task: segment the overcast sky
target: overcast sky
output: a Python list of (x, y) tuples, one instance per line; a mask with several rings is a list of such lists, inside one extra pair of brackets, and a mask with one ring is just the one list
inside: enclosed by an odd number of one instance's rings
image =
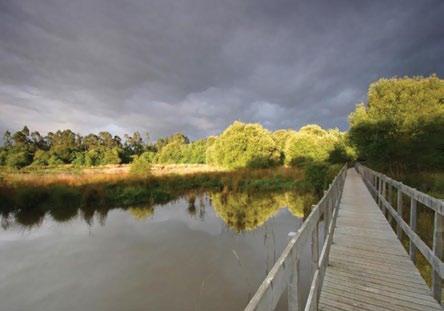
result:
[(82, 0), (20, 0), (0, 0), (0, 130), (21, 128), (24, 124), (45, 134), (49, 130), (68, 128), (81, 133), (108, 130), (115, 134), (136, 131), (149, 131), (153, 138), (181, 131), (194, 138), (217, 133), (235, 120), (261, 123), (269, 129), (298, 128), (307, 123), (317, 123), (327, 127), (347, 128), (347, 116), (358, 102), (365, 101), (368, 84), (381, 77), (436, 74), (444, 78), (444, 0), (416, 0), (367, 1), (361, 0), (300, 1), (262, 0), (142, 0), (138, 1)]

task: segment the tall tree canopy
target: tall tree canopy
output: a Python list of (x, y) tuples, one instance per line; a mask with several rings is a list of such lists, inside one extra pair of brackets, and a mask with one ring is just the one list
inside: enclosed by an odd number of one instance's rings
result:
[(351, 142), (355, 145), (359, 153), (359, 157), (379, 169), (389, 171), (396, 176), (408, 169), (444, 169), (444, 81), (433, 75), (426, 78), (421, 77), (381, 79), (371, 84), (368, 93), (368, 105), (360, 104), (349, 117)]
[(213, 164), (230, 168), (249, 167), (267, 167), (278, 163), (280, 158), (279, 148), (273, 139), (271, 133), (259, 124), (248, 124), (236, 121), (225, 130), (216, 140), (211, 147), (210, 157), (214, 162)]

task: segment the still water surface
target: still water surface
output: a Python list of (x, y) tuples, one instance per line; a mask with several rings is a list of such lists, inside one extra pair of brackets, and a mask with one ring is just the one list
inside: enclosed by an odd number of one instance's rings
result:
[[(297, 230), (302, 224), (307, 198), (288, 193), (251, 195), (242, 193), (225, 195), (208, 193), (197, 196), (190, 196), (162, 205), (105, 210), (69, 210), (67, 214), (3, 215), (0, 234), (0, 310), (16, 311), (83, 310), (240, 310), (245, 306), (277, 259), (288, 241), (288, 232)], [(286, 302), (283, 298), (279, 308), (284, 309)]]

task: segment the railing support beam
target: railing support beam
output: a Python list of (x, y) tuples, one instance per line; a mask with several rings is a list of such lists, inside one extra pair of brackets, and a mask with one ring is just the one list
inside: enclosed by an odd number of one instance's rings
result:
[[(397, 194), (397, 212), (402, 219), (403, 217), (403, 206), (402, 193), (401, 189), (398, 189)], [(397, 233), (398, 239), (401, 239), (402, 235), (402, 231), (401, 227), (399, 223), (397, 223)]]
[[(436, 212), (435, 213), (434, 221), (433, 242), (433, 251), (436, 257), (438, 257), (442, 262), (444, 255), (443, 235), (444, 229), (444, 217)], [(440, 304), (442, 300), (442, 280), (439, 273), (434, 269), (432, 273), (432, 290), (433, 296)]]
[[(411, 198), (410, 207), (410, 226), (413, 231), (416, 232), (417, 220), (417, 201), (413, 198)], [(410, 258), (415, 264), (416, 262), (416, 248), (414, 242), (410, 238), (409, 245), (409, 252)]]
[(302, 303), (300, 295), (300, 291), (299, 268), (299, 259), (296, 259), (293, 264), (292, 271), (288, 287), (288, 310), (291, 311), (301, 311), (302, 309), (301, 305)]

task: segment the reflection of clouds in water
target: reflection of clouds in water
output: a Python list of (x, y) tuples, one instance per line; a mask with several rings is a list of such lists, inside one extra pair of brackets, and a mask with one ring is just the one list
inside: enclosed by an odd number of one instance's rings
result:
[[(195, 212), (190, 214), (188, 197), (162, 205), (152, 206), (135, 206), (122, 209), (91, 208), (80, 212), (68, 221), (57, 222), (49, 212), (38, 224), (29, 227), (16, 223), (14, 215), (10, 214), (11, 225), (0, 233), (0, 261), (5, 268), (0, 271), (0, 299), (5, 306), (20, 306), (23, 311), (31, 304), (35, 310), (46, 310), (49, 303), (56, 309), (87, 310), (136, 309), (142, 309), (147, 305), (157, 310), (168, 309), (184, 309), (191, 310), (196, 306), (206, 310), (237, 310), (246, 304), (278, 257), (288, 240), (287, 233), (300, 227), (302, 219), (293, 217), (287, 208), (288, 202), (284, 195), (273, 195), (267, 199), (257, 196), (264, 202), (273, 202), (280, 207), (272, 213), (273, 217), (254, 230), (239, 233), (229, 227), (211, 206), (210, 194), (195, 198)], [(83, 216), (85, 211), (94, 219), (88, 225)], [(178, 300), (171, 300), (170, 292), (177, 293)], [(163, 283), (168, 290), (159, 290), (159, 281)], [(104, 226), (98, 221), (100, 217), (107, 220)], [(114, 294), (108, 299), (102, 299), (103, 295), (108, 296), (110, 292)], [(253, 197), (245, 202), (255, 205)], [(182, 282), (185, 278), (188, 284), (185, 289)], [(203, 208), (205, 217), (198, 216)], [(19, 291), (21, 295), (7, 295)], [(36, 280), (36, 285), (28, 280)], [(236, 200), (236, 194), (230, 196)]]

